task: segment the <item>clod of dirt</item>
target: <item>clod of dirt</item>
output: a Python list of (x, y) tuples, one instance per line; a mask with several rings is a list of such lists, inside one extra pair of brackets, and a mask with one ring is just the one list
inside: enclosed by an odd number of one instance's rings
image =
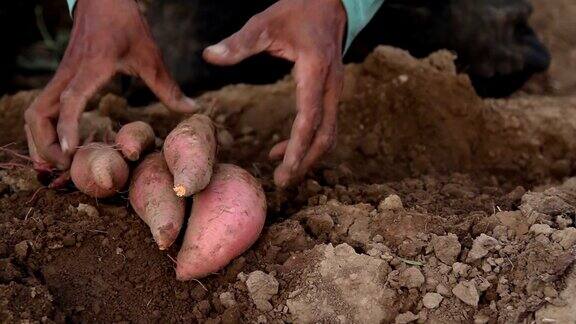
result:
[(545, 224), (535, 224), (531, 226), (529, 231), (535, 235), (549, 235), (553, 233), (554, 231), (555, 230), (549, 226), (551, 225)]
[(485, 234), (482, 234), (474, 240), (472, 247), (467, 256), (466, 262), (473, 262), (480, 259), (484, 257), (499, 244), (498, 240)]
[(573, 223), (572, 219), (571, 219), (567, 216), (562, 215), (558, 215), (556, 218), (556, 222), (558, 226), (559, 229), (564, 229), (572, 225)]
[(461, 245), (458, 238), (455, 234), (450, 233), (445, 236), (441, 236), (433, 235), (431, 242), (434, 252), (437, 258), (444, 263), (449, 265), (457, 261), (457, 259), (461, 251)]
[(557, 231), (556, 231), (552, 236), (553, 241), (557, 242), (566, 250), (567, 250), (573, 247), (576, 242), (576, 228), (572, 227), (563, 230)]
[(272, 297), (278, 293), (279, 285), (278, 281), (272, 276), (263, 272), (258, 270), (253, 272), (249, 274), (246, 281), (246, 285), (250, 296), (257, 308), (262, 311), (267, 311), (272, 310), (273, 306), (269, 301)]
[(520, 211), (516, 210), (517, 211), (505, 211), (499, 212), (494, 215), (494, 218), (498, 219), (502, 225), (506, 226), (506, 234), (507, 236), (509, 231), (512, 237), (517, 237), (526, 234), (529, 230), (530, 225), (531, 221)]
[(400, 211), (404, 209), (403, 204), (401, 198), (397, 195), (391, 195), (387, 197), (379, 204), (378, 209), (380, 212), (385, 211)]
[(445, 284), (439, 283), (436, 287), (436, 292), (439, 294), (444, 297), (448, 297), (452, 296), (452, 293), (450, 289)]
[(461, 281), (452, 289), (452, 293), (459, 299), (463, 302), (473, 307), (477, 307), (479, 302), (479, 296), (478, 291), (474, 282), (475, 281)]
[(467, 277), (469, 272), (471, 268), (472, 267), (464, 263), (458, 262), (454, 262), (456, 263), (452, 264), (452, 271), (456, 274), (461, 277)]
[(536, 313), (536, 323), (576, 323), (576, 267), (573, 266), (567, 277), (567, 287), (560, 295), (562, 302), (560, 303), (550, 303)]
[(93, 218), (97, 218), (99, 217), (99, 213), (97, 209), (93, 206), (86, 204), (80, 203), (77, 208), (78, 213), (85, 213), (88, 217)]
[(17, 257), (22, 260), (26, 258), (28, 255), (29, 250), (29, 246), (27, 241), (23, 241), (15, 245), (14, 250)]
[(393, 304), (394, 291), (385, 286), (385, 277), (390, 269), (384, 260), (366, 255), (357, 254), (352, 247), (346, 244), (342, 244), (335, 247), (330, 245), (317, 245), (313, 249), (291, 259), (284, 266), (286, 273), (293, 273), (300, 283), (292, 286), (292, 290), (288, 293), (289, 298), (286, 303), (296, 322), (332, 322), (379, 323), (393, 320), (393, 315), (388, 310)]
[(314, 236), (318, 237), (323, 236), (328, 236), (332, 230), (335, 224), (333, 218), (328, 214), (317, 214), (312, 217), (309, 217), (306, 224)]
[(413, 288), (417, 288), (423, 285), (425, 281), (425, 278), (421, 271), (416, 267), (410, 267), (400, 272), (399, 278), (399, 283), (401, 287)]
[(405, 324), (413, 322), (419, 319), (419, 316), (409, 311), (398, 315), (396, 318), (394, 323), (397, 324)]
[(423, 297), (422, 301), (425, 308), (432, 309), (436, 308), (439, 306), (443, 299), (442, 295), (438, 293), (428, 293)]
[(233, 293), (231, 292), (224, 292), (219, 295), (219, 299), (222, 304), (225, 308), (231, 308), (236, 306), (237, 304), (236, 300)]

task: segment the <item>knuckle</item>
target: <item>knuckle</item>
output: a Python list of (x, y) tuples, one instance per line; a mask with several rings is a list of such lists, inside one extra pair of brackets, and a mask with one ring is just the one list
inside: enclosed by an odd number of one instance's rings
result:
[(265, 18), (262, 14), (255, 14), (257, 15), (252, 16), (247, 22), (245, 26), (247, 27), (250, 26), (254, 27), (255, 26), (259, 26), (263, 24), (264, 24)]
[(63, 91), (60, 96), (60, 102), (62, 106), (61, 113), (61, 114), (65, 114), (71, 110), (68, 108), (72, 108), (78, 105), (82, 105), (86, 102), (86, 98), (82, 95), (72, 88)]
[(320, 149), (325, 152), (326, 151), (328, 151), (333, 145), (335, 141), (333, 136), (329, 134), (323, 134), (319, 136), (318, 141)]
[(73, 101), (76, 96), (75, 91), (71, 89), (65, 89), (60, 95), (59, 99), (61, 104), (65, 106), (71, 102)]

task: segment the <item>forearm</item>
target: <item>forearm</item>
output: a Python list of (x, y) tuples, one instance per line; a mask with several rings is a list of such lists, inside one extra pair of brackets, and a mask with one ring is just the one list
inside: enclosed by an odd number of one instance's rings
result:
[(367, 25), (384, 2), (384, 0), (341, 0), (346, 10), (348, 21), (348, 26), (345, 50), (349, 48), (352, 42), (362, 29)]

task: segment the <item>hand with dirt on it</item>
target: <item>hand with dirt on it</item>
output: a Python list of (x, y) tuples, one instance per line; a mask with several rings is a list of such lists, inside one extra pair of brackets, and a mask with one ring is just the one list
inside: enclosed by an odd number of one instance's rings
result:
[(342, 45), (346, 26), (347, 16), (341, 0), (280, 0), (266, 10), (250, 19), (241, 30), (217, 44), (206, 48), (203, 55), (208, 62), (219, 65), (234, 65), (251, 56), (263, 52), (295, 62), (293, 72), (297, 87), (296, 92), (297, 115), (294, 122), (289, 140), (279, 143), (269, 152), (272, 159), (284, 159), (275, 172), (274, 179), (277, 186), (285, 187), (302, 178), (305, 174), (333, 145), (336, 136), (338, 104), (342, 90), (343, 80)]
[(38, 170), (45, 170), (55, 167), (61, 170), (66, 170), (70, 167), (71, 159), (79, 144), (79, 120), (88, 100), (118, 72), (142, 78), (151, 89), (166, 106), (173, 110), (181, 112), (193, 112), (197, 109), (195, 103), (184, 95), (165, 67), (160, 53), (150, 32), (148, 25), (139, 10), (137, 2), (132, 0), (79, 0), (76, 5), (73, 27), (70, 42), (62, 61), (54, 77), (25, 113), (26, 132), (31, 155)]

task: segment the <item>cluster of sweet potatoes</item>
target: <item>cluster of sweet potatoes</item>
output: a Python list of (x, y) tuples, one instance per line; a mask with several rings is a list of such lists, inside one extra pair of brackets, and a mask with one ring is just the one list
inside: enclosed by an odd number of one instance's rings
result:
[(130, 165), (126, 160), (139, 163), (132, 173), (129, 188), (129, 199), (134, 210), (149, 227), (160, 250), (168, 249), (177, 239), (186, 220), (186, 197), (193, 197), (192, 211), (188, 219), (183, 242), (177, 258), (177, 279), (184, 280), (204, 277), (219, 270), (245, 251), (257, 240), (264, 225), (266, 214), (266, 199), (261, 185), (251, 174), (239, 167), (229, 164), (216, 164), (217, 143), (215, 127), (209, 117), (198, 114), (183, 121), (165, 139), (162, 152), (153, 152), (156, 140), (153, 129), (144, 122), (136, 122), (124, 125), (115, 136), (115, 144), (89, 143), (80, 148), (74, 157), (70, 171), (72, 180), (78, 189), (92, 197), (101, 198), (113, 196), (125, 188), (130, 177)]

